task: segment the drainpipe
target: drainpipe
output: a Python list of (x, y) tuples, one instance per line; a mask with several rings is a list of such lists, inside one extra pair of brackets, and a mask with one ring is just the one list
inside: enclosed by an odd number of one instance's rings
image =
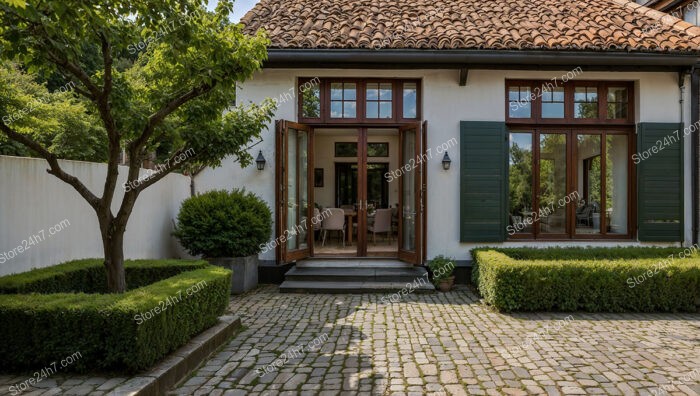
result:
[[(692, 180), (692, 240), (694, 245), (698, 243), (698, 237), (700, 217), (700, 131), (697, 131), (691, 135), (691, 152), (692, 164), (691, 168)], [(698, 125), (700, 122), (700, 69), (691, 68), (691, 125)]]
[[(687, 71), (686, 70), (682, 70), (678, 72), (678, 81), (680, 96), (679, 105), (680, 103), (680, 124), (684, 126), (684, 105), (685, 83), (685, 79)], [(682, 241), (681, 246), (685, 245), (685, 240), (683, 237), (683, 243)], [(694, 207), (694, 203), (691, 203), (691, 206)], [(690, 210), (694, 213), (694, 209)], [(694, 196), (692, 200), (694, 202)], [(695, 193), (693, 192), (691, 196)], [(695, 217), (693, 214), (693, 218)]]
[(678, 80), (680, 94), (680, 98), (679, 102), (680, 106), (680, 123), (684, 123), (684, 101), (685, 85), (685, 81), (686, 71), (680, 71), (678, 74), (679, 82)]

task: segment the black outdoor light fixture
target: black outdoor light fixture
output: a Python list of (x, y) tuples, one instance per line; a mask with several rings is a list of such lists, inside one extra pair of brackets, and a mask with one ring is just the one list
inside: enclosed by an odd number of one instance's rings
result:
[(444, 170), (449, 170), (451, 164), (451, 160), (446, 150), (445, 152), (442, 161), (442, 165)]
[(264, 170), (265, 164), (266, 164), (266, 160), (263, 155), (261, 149), (256, 159), (257, 169), (261, 171)]

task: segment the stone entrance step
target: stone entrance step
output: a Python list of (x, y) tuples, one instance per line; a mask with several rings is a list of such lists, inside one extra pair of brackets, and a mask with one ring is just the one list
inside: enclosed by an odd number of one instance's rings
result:
[(299, 263), (285, 274), (285, 280), (280, 286), (280, 292), (353, 293), (384, 292), (400, 291), (411, 284), (414, 290), (420, 292), (428, 292), (436, 290), (429, 281), (427, 271), (424, 267), (417, 267), (396, 261), (384, 260), (372, 266), (373, 260), (363, 261), (351, 260), (345, 261), (345, 266), (340, 266), (339, 262), (344, 260), (335, 260), (324, 267), (325, 260), (313, 260)]
[(314, 259), (299, 260), (295, 266), (299, 268), (410, 268), (415, 268), (412, 264), (393, 259), (374, 259), (352, 258), (324, 259), (313, 258)]

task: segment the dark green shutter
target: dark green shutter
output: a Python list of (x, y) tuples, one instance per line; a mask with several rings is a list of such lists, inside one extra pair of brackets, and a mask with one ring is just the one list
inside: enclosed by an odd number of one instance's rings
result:
[(505, 241), (507, 221), (506, 213), (508, 196), (507, 185), (508, 148), (507, 130), (504, 123), (496, 122), (474, 122), (462, 121), (460, 126), (461, 130), (460, 138), (460, 242), (496, 242)]
[[(683, 241), (683, 149), (684, 145), (683, 130), (683, 125), (678, 123), (641, 123), (638, 125), (637, 152), (632, 157), (637, 166), (638, 216), (638, 237), (640, 241), (660, 242), (665, 241)], [(651, 152), (655, 145), (657, 153)]]

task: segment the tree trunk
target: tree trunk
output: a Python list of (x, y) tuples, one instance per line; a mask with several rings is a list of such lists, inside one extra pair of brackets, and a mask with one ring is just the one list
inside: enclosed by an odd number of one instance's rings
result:
[(104, 264), (107, 275), (107, 285), (109, 293), (122, 293), (126, 291), (126, 286), (124, 264), (123, 242), (124, 230), (112, 231), (111, 235), (102, 235), (104, 250)]

